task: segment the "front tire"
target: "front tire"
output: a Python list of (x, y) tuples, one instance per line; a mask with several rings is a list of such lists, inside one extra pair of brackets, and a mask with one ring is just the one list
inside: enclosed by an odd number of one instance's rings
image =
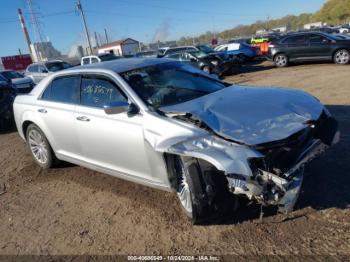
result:
[(274, 62), (276, 66), (280, 68), (287, 67), (289, 63), (289, 59), (288, 59), (287, 55), (283, 54), (277, 54), (274, 58)]
[(349, 51), (345, 49), (340, 49), (342, 50), (339, 50), (335, 53), (333, 58), (334, 62), (334, 63), (342, 65), (348, 64), (350, 60), (350, 55)]
[(229, 191), (226, 178), (223, 173), (218, 171), (215, 167), (204, 161), (195, 158), (174, 156), (174, 168), (177, 178), (177, 185), (176, 190), (179, 201), (182, 208), (188, 217), (192, 220), (193, 224), (197, 224), (205, 222), (209, 222), (214, 219), (220, 219), (234, 209), (236, 202), (234, 196)]
[(44, 134), (39, 127), (34, 124), (30, 124), (27, 129), (26, 134), (27, 146), (28, 144), (29, 149), (34, 160), (40, 167), (44, 169), (48, 169), (52, 167), (54, 163), (55, 157), (54, 153), (47, 139)]

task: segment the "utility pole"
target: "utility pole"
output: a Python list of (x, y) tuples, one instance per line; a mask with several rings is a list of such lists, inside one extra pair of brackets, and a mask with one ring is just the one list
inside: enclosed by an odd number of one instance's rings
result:
[(103, 45), (103, 41), (102, 40), (100, 32), (98, 35), (99, 42), (101, 46)]
[(87, 27), (85, 16), (81, 3), (81, 1), (79, 0), (77, 0), (77, 8), (80, 12), (82, 19), (86, 35), (86, 36), (88, 43), (89, 55), (92, 55), (92, 49), (89, 33)]
[(106, 41), (107, 45), (109, 42), (109, 41), (106, 28), (104, 29)]
[[(43, 43), (44, 42), (43, 39), (38, 20), (36, 16), (36, 12), (34, 12), (32, 0), (27, 0), (28, 7), (29, 9), (29, 13), (30, 13), (32, 18), (32, 22), (36, 39), (39, 43), (38, 47), (35, 46), (35, 42), (33, 45), (33, 46), (35, 50), (36, 56), (39, 61), (41, 61), (43, 57), (46, 57), (46, 49)], [(38, 48), (39, 46), (40, 53), (38, 52)]]
[(34, 60), (34, 55), (32, 53), (31, 45), (31, 41), (28, 33), (24, 19), (22, 14), (22, 10), (20, 9), (18, 9), (18, 15), (22, 30), (27, 44), (29, 50), (29, 54), (31, 55), (33, 62)]
[(95, 41), (96, 45), (96, 47), (99, 47), (99, 42), (98, 41), (97, 34), (98, 33), (94, 32)]

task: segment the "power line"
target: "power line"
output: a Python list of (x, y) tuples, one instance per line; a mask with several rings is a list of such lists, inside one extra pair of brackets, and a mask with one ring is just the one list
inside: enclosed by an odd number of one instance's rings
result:
[[(59, 12), (49, 13), (45, 15), (36, 12), (32, 12), (35, 14), (39, 14), (40, 18), (42, 18), (58, 16), (70, 14), (76, 14), (76, 11), (72, 10), (70, 11), (63, 11)], [(14, 17), (10, 17), (12, 18), (0, 18), (0, 23), (7, 23), (18, 22), (18, 18)], [(27, 15), (31, 15), (31, 13), (23, 12), (23, 14)]]

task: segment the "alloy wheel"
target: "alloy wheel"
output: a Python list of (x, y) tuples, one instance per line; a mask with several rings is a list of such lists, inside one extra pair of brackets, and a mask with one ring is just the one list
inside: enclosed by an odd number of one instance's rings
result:
[(179, 161), (180, 166), (181, 170), (181, 174), (179, 176), (177, 194), (178, 196), (182, 206), (188, 213), (192, 213), (192, 203), (191, 194), (189, 186), (186, 175), (185, 169), (183, 165), (182, 161)]
[(46, 145), (45, 140), (40, 132), (34, 129), (33, 129), (29, 131), (29, 133), (28, 140), (30, 149), (33, 155), (38, 162), (42, 164), (46, 164), (48, 160), (48, 153), (49, 155), (48, 149)]
[(345, 64), (349, 63), (350, 58), (349, 53), (347, 50), (342, 50), (338, 51), (335, 55), (335, 60), (337, 64)]
[(277, 66), (282, 67), (286, 66), (288, 61), (287, 62), (287, 57), (283, 55), (279, 55), (275, 58), (275, 62)]

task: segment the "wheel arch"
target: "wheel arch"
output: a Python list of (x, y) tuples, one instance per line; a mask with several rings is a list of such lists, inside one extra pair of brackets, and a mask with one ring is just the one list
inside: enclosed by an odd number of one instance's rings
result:
[(339, 47), (341, 48), (337, 48), (333, 51), (332, 55), (332, 59), (334, 59), (335, 54), (340, 50), (347, 50), (350, 54), (350, 48), (348, 47)]
[(285, 54), (284, 55), (286, 56), (288, 60), (290, 59), (286, 52), (280, 51), (281, 52), (277, 52), (275, 55), (274, 53), (273, 60), (274, 61), (277, 55)]
[(21, 132), (23, 133), (23, 137), (26, 141), (27, 136), (26, 134), (29, 126), (32, 124), (36, 125), (43, 133), (45, 136), (49, 144), (55, 153), (55, 146), (52, 142), (52, 140), (45, 128), (42, 127), (44, 126), (39, 123), (41, 121), (35, 121), (35, 120), (31, 118), (27, 118), (22, 122), (21, 127)]

